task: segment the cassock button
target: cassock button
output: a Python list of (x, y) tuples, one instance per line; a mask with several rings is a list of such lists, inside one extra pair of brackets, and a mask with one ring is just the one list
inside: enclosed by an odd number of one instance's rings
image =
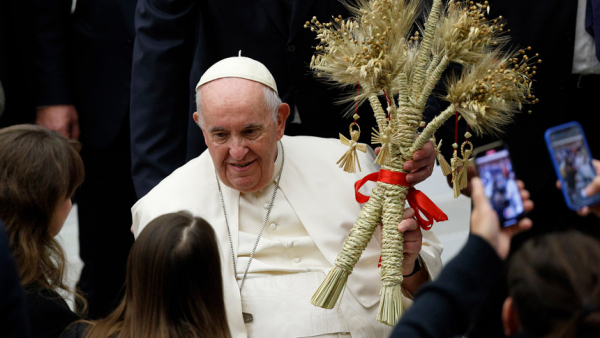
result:
[(298, 257), (294, 259), (295, 264), (296, 263), (299, 263), (301, 260), (302, 259)]
[(266, 202), (263, 204), (264, 209), (268, 209), (269, 208), (269, 204), (270, 203)]
[(275, 223), (271, 223), (269, 227), (273, 230), (277, 228), (277, 224)]

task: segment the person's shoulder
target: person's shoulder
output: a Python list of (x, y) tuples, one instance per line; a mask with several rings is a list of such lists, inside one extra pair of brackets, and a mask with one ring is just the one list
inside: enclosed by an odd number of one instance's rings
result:
[(190, 161), (176, 170), (162, 181), (132, 207), (133, 226), (132, 228), (136, 237), (147, 224), (155, 218), (163, 214), (185, 210), (191, 211), (197, 209), (198, 205), (202, 205), (202, 200), (204, 196), (202, 192), (207, 191), (216, 191), (216, 184), (214, 166), (207, 150), (202, 155)]
[(27, 310), (30, 319), (32, 332), (33, 336), (57, 336), (71, 323), (79, 319), (79, 316), (72, 311), (64, 299), (56, 291), (35, 285), (25, 287)]
[(92, 326), (87, 322), (83, 321), (79, 321), (72, 324), (68, 327), (67, 328), (62, 335), (61, 338), (81, 338), (86, 336), (87, 330)]
[(150, 192), (140, 199), (140, 201), (148, 200), (158, 198), (164, 198), (166, 193), (167, 196), (172, 193), (179, 193), (191, 189), (197, 188), (197, 185), (200, 185), (207, 180), (203, 179), (209, 175), (214, 175), (214, 167), (208, 151), (205, 151), (199, 156), (189, 161), (185, 164), (174, 171), (153, 188)]

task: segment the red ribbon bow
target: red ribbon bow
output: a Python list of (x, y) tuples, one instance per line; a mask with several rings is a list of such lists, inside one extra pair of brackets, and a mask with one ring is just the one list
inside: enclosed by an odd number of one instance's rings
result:
[[(439, 222), (448, 220), (448, 216), (421, 191), (411, 187), (406, 197), (410, 207), (414, 209), (418, 223), (424, 230), (428, 230), (432, 227), (434, 220)], [(410, 185), (406, 182), (406, 174), (398, 172), (394, 172), (389, 170), (381, 169), (380, 171), (368, 175), (355, 183), (355, 192), (356, 200), (360, 203), (365, 203), (369, 200), (369, 196), (365, 196), (358, 191), (365, 183), (369, 181), (386, 183), (395, 185), (408, 186)]]

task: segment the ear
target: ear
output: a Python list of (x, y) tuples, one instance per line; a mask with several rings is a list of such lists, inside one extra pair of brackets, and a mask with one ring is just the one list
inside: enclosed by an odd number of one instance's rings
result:
[(285, 128), (286, 121), (290, 113), (290, 108), (288, 104), (284, 103), (283, 103), (279, 105), (277, 115), (277, 140), (279, 140), (283, 137)]
[(502, 319), (504, 331), (505, 336), (510, 337), (516, 334), (521, 328), (520, 320), (513, 301), (512, 297), (507, 297), (503, 304), (502, 311)]
[(204, 128), (200, 127), (199, 122), (198, 124), (199, 118), (199, 114), (196, 112), (193, 113), (193, 118), (195, 122), (200, 128), (203, 134), (204, 140), (206, 145), (207, 144), (208, 146), (208, 141), (207, 136), (205, 132)]
[(199, 116), (197, 112), (194, 112), (193, 114), (193, 118), (196, 124), (199, 126), (198, 120)]

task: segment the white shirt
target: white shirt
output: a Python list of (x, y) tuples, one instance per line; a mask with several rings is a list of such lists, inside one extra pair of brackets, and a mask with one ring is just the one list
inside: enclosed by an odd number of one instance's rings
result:
[(594, 39), (585, 29), (585, 23), (587, 0), (578, 0), (577, 16), (576, 21), (576, 29), (574, 50), (572, 74), (600, 74), (600, 63), (596, 56), (596, 48)]

